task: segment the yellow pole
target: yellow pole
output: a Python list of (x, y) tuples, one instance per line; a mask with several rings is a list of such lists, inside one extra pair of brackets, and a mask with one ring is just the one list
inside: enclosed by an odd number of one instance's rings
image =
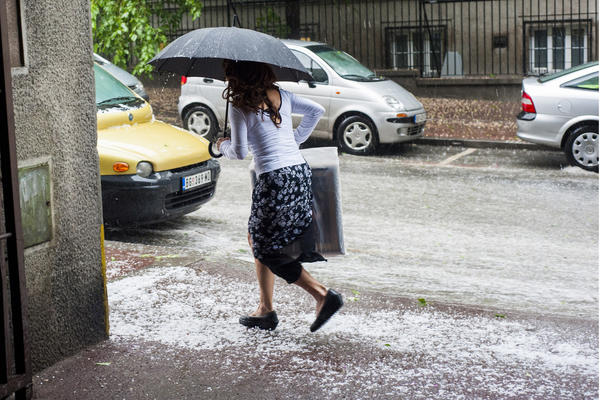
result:
[(110, 333), (109, 314), (109, 310), (107, 288), (107, 280), (106, 269), (107, 271), (104, 238), (104, 227), (102, 223), (101, 228), (101, 254), (102, 272), (104, 295), (104, 302), (105, 318), (104, 316), (105, 322), (105, 329), (108, 337)]

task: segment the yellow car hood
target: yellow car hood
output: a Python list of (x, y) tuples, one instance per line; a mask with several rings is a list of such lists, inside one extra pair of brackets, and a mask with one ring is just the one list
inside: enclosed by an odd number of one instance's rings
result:
[[(101, 175), (120, 175), (135, 174), (138, 161), (149, 161), (153, 166), (154, 171), (163, 171), (190, 165), (205, 161), (211, 158), (208, 152), (208, 141), (187, 131), (153, 119), (146, 122), (135, 123), (136, 117), (131, 124), (126, 120), (120, 125), (106, 127), (105, 122), (100, 120), (104, 117), (98, 113), (98, 149), (100, 160)], [(113, 171), (114, 162), (123, 162), (129, 164), (129, 171), (118, 173)], [(110, 117), (112, 123), (116, 122), (117, 115)]]
[(153, 120), (153, 113), (152, 108), (149, 103), (146, 102), (138, 96), (140, 104), (139, 103), (131, 105), (127, 104), (115, 104), (112, 108), (102, 109), (98, 109), (97, 116), (97, 127), (98, 131), (111, 127), (126, 125), (132, 125), (145, 122), (149, 122)]

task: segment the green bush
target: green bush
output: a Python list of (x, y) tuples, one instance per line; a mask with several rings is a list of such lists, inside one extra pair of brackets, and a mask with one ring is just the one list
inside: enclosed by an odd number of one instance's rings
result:
[(200, 16), (203, 4), (195, 0), (170, 0), (166, 1), (158, 0), (91, 0), (91, 15), (94, 46), (94, 51), (111, 60), (114, 64), (124, 68), (133, 66), (133, 75), (149, 75), (153, 68), (147, 63), (155, 54), (167, 44), (167, 34), (175, 31), (179, 28), (183, 15), (187, 14), (195, 19)]

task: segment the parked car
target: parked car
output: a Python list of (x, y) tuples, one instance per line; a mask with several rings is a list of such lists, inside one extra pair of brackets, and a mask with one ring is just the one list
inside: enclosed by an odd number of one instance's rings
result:
[(149, 97), (144, 88), (142, 82), (133, 75), (119, 67), (113, 64), (109, 61), (99, 55), (95, 53), (93, 55), (94, 61), (100, 65), (111, 74), (145, 100), (149, 102)]
[(104, 223), (108, 226), (133, 226), (157, 222), (177, 217), (194, 211), (213, 197), (220, 170), (219, 163), (209, 156), (207, 140), (189, 132), (154, 119), (151, 106), (99, 65), (94, 64), (97, 109), (98, 147), (100, 166)]
[[(395, 82), (378, 76), (347, 53), (332, 48), (322, 43), (293, 40), (283, 40), (312, 75), (313, 80), (309, 82), (279, 82), (279, 87), (313, 100), (322, 105), (326, 110), (314, 131), (313, 136), (334, 140), (344, 152), (358, 155), (372, 153), (381, 144), (409, 141), (423, 135), (426, 118), (424, 107), (413, 95)], [(207, 78), (182, 77), (181, 95), (177, 106), (185, 128), (211, 140), (215, 138), (224, 121), (226, 103), (221, 96), (225, 86), (225, 82)], [(293, 116), (295, 126), (299, 121), (301, 116)]]
[(522, 110), (517, 117), (518, 130), (517, 136), (526, 141), (561, 148), (565, 153), (570, 163), (587, 170), (598, 172), (598, 162), (599, 158), (598, 139), (599, 104), (598, 99), (598, 61), (577, 66), (554, 74), (538, 77), (530, 77), (523, 80), (521, 101)]

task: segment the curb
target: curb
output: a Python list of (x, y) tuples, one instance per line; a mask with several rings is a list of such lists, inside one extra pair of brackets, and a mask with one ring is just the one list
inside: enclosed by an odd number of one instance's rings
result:
[(473, 148), (509, 149), (548, 151), (561, 151), (560, 149), (529, 143), (518, 141), (498, 141), (467, 139), (437, 138), (422, 137), (415, 140), (413, 143), (425, 145), (440, 146), (455, 146)]

